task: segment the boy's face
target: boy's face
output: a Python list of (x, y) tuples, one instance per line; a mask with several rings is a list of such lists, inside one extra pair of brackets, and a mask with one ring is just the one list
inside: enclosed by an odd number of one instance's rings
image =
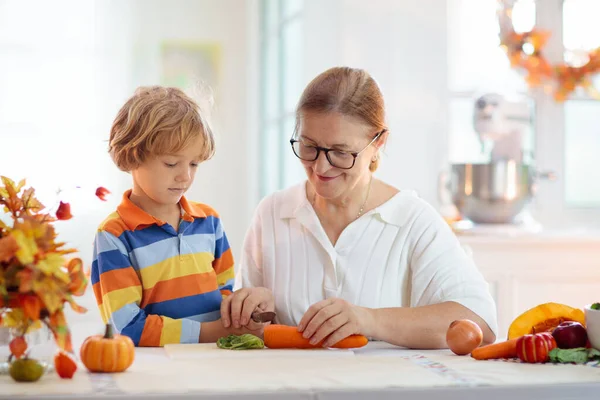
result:
[(201, 154), (201, 150), (203, 143), (199, 136), (190, 145), (179, 152), (174, 154), (154, 156), (150, 158), (137, 168), (131, 172), (134, 180), (134, 185), (146, 196), (155, 203), (162, 205), (173, 204), (177, 204), (188, 189), (193, 183), (199, 162), (198, 154)]

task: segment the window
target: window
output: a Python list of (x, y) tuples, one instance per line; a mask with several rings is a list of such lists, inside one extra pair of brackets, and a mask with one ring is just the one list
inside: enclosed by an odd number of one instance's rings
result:
[(36, 187), (40, 200), (54, 199), (57, 187), (75, 187), (91, 180), (91, 169), (74, 167), (94, 163), (91, 155), (96, 156), (98, 152), (87, 151), (93, 146), (99, 147), (97, 143), (90, 144), (90, 132), (95, 130), (95, 59), (94, 4), (72, 0), (64, 0), (58, 4), (42, 3), (36, 5), (36, 13), (31, 13), (31, 5), (20, 1), (0, 2), (0, 106), (0, 132), (3, 150), (10, 149), (15, 151), (3, 151), (0, 163), (2, 174), (15, 179), (28, 178), (28, 184)]
[(292, 153), (289, 143), (295, 124), (295, 107), (303, 89), (303, 21), (302, 16), (303, 0), (262, 0), (260, 4), (261, 32), (260, 88), (261, 94), (260, 115), (261, 159), (261, 184), (260, 193), (261, 197), (276, 190), (286, 187), (300, 180), (303, 175), (300, 164)]
[[(474, 101), (480, 94), (491, 92), (520, 96), (530, 109), (531, 127), (526, 133), (524, 147), (536, 167), (555, 172), (558, 180), (551, 182), (539, 181), (534, 207), (539, 219), (546, 225), (562, 225), (580, 223), (588, 225), (590, 221), (600, 221), (600, 163), (597, 155), (600, 150), (600, 102), (580, 91), (565, 103), (558, 103), (540, 90), (529, 90), (519, 72), (511, 69), (506, 56), (499, 46), (499, 29), (496, 17), (497, 0), (448, 0), (448, 80), (450, 97), (449, 112), (449, 149), (448, 157), (450, 162), (487, 162), (473, 124)], [(593, 0), (517, 0), (513, 10), (513, 22), (516, 31), (527, 32), (535, 25), (553, 33), (543, 52), (554, 64), (562, 59), (575, 64), (581, 63), (582, 52), (600, 46), (600, 28), (593, 17), (600, 12), (600, 2)], [(600, 75), (594, 81), (600, 86)]]

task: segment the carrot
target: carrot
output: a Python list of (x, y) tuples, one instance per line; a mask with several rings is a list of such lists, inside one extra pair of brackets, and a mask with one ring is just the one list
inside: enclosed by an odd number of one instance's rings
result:
[[(314, 345), (310, 344), (309, 339), (304, 338), (301, 332), (298, 332), (296, 327), (282, 325), (272, 324), (264, 327), (264, 342), (267, 347), (273, 349), (280, 348), (292, 348), (309, 349), (322, 347), (322, 342), (318, 343)], [(368, 342), (368, 339), (362, 335), (352, 335), (338, 342), (330, 347), (337, 348), (356, 348), (365, 346)]]
[(496, 359), (511, 358), (517, 358), (517, 353), (516, 346), (518, 338), (515, 338), (510, 340), (502, 342), (492, 344), (476, 348), (471, 353), (471, 357), (478, 360)]

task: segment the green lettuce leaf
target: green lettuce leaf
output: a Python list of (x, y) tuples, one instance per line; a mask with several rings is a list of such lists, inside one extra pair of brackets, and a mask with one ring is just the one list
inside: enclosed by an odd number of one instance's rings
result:
[(256, 336), (251, 334), (244, 334), (242, 335), (230, 335), (226, 337), (219, 338), (217, 342), (217, 346), (222, 349), (239, 350), (256, 349), (260, 349), (264, 348), (264, 344), (263, 340)]
[(556, 348), (550, 351), (549, 356), (551, 362), (558, 363), (570, 363), (583, 364), (589, 361), (596, 359), (600, 359), (600, 351), (592, 348), (590, 349), (585, 348), (581, 348), (565, 349)]

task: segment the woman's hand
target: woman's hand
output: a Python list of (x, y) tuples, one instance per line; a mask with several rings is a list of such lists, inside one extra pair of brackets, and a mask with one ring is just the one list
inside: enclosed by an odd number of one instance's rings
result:
[(224, 327), (228, 328), (231, 326), (236, 329), (246, 327), (251, 330), (257, 330), (264, 325), (251, 320), (251, 315), (255, 310), (266, 311), (274, 311), (274, 300), (272, 292), (269, 289), (261, 287), (247, 288), (240, 289), (228, 296), (224, 298), (221, 304), (221, 319)]
[(311, 344), (316, 344), (323, 340), (323, 347), (331, 347), (336, 343), (349, 336), (355, 334), (364, 334), (363, 326), (365, 326), (368, 316), (367, 309), (356, 306), (342, 299), (336, 298), (332, 298), (313, 304), (304, 315), (298, 326), (298, 331), (303, 332), (303, 336), (310, 339)]

